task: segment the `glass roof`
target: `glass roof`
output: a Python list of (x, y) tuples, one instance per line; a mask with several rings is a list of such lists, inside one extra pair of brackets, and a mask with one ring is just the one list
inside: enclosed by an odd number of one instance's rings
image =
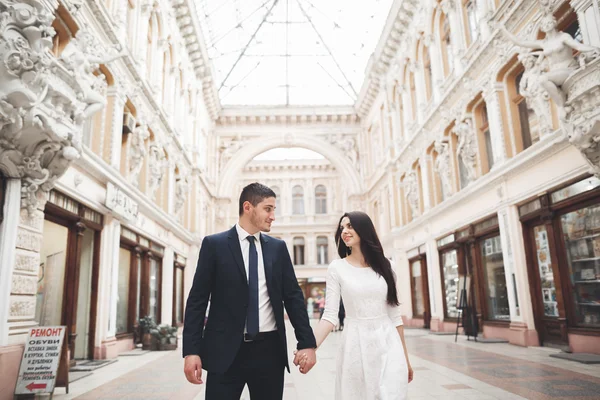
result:
[(379, 39), (393, 0), (196, 0), (196, 7), (215, 72), (222, 105), (280, 105), (289, 106), (312, 105), (354, 105), (362, 83), (367, 62)]

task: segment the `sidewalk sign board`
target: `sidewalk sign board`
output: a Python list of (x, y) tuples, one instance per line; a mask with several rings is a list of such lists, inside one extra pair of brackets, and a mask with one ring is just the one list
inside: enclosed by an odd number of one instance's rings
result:
[(31, 328), (25, 344), (25, 349), (22, 358), (15, 393), (17, 395), (41, 393), (53, 393), (60, 359), (63, 352), (63, 342), (66, 330), (66, 326), (41, 327)]

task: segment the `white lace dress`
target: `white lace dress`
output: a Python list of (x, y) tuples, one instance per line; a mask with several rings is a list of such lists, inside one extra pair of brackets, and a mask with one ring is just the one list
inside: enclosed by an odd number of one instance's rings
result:
[(342, 339), (337, 360), (335, 400), (400, 400), (407, 398), (408, 372), (401, 340), (396, 329), (402, 322), (400, 307), (389, 306), (386, 301), (387, 291), (386, 281), (370, 268), (361, 268), (353, 266), (344, 259), (334, 261), (329, 265), (326, 286), (326, 302), (323, 318), (337, 327), (340, 294), (344, 303), (346, 316)]

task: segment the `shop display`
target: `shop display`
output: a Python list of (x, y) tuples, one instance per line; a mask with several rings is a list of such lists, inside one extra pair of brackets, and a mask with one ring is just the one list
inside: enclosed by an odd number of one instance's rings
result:
[(591, 206), (563, 215), (561, 218), (568, 259), (576, 316), (576, 325), (600, 326), (600, 206)]
[(553, 272), (551, 267), (552, 263), (549, 247), (547, 230), (545, 226), (541, 225), (534, 228), (534, 232), (536, 245), (537, 261), (539, 269), (543, 305), (544, 309), (544, 315), (547, 317), (559, 317), (558, 305), (556, 297), (556, 291)]
[(479, 242), (485, 280), (485, 286), (487, 310), (487, 319), (492, 320), (510, 321), (510, 310), (509, 306), (505, 272), (500, 235)]
[(417, 260), (412, 262), (411, 267), (411, 275), (413, 295), (414, 302), (413, 307), (413, 312), (414, 316), (423, 316), (425, 311), (424, 305), (423, 284), (422, 276), (421, 271), (421, 260)]
[(444, 292), (446, 303), (446, 317), (451, 318), (457, 318), (458, 316), (457, 302), (458, 296), (458, 285), (459, 277), (457, 259), (457, 250), (450, 250), (442, 254), (443, 274), (445, 292)]

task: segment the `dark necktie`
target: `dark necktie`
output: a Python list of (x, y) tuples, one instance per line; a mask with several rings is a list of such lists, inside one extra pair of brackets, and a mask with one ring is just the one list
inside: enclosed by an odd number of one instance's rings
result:
[(248, 277), (249, 297), (247, 316), (247, 333), (251, 336), (256, 335), (259, 331), (259, 317), (258, 294), (258, 257), (255, 242), (255, 236), (248, 236), (247, 238), (250, 244), (249, 251), (249, 273)]

